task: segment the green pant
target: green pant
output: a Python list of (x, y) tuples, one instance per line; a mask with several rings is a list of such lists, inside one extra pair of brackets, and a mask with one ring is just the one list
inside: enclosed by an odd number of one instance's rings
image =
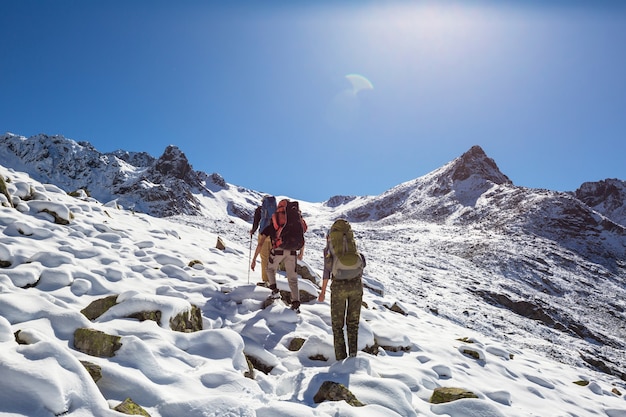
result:
[(335, 355), (337, 360), (342, 360), (347, 357), (346, 350), (346, 344), (344, 336), (344, 324), (346, 329), (348, 344), (348, 352), (350, 356), (356, 356), (358, 349), (358, 337), (360, 314), (362, 302), (363, 288), (361, 278), (357, 278), (350, 280), (333, 280), (331, 284), (331, 322), (334, 340), (334, 345)]

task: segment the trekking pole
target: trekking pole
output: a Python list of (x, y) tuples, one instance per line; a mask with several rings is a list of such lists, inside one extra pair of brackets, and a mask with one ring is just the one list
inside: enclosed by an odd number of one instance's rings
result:
[(252, 239), (252, 235), (250, 235), (249, 250), (248, 268), (248, 285), (250, 282), (250, 277), (251, 259), (251, 251)]

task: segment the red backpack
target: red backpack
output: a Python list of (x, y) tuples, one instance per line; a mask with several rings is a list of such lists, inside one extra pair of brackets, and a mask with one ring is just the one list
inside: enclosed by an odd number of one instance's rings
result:
[(307, 225), (301, 215), (298, 202), (285, 199), (279, 202), (276, 211), (272, 217), (272, 221), (276, 232), (276, 239), (274, 243), (274, 247), (289, 250), (300, 250), (304, 245), (304, 234), (307, 229)]

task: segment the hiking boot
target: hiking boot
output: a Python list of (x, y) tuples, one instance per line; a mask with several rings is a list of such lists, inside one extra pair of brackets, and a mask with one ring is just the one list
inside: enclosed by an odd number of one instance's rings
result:
[(299, 308), (301, 303), (299, 302), (301, 301), (293, 301), (291, 304), (291, 309), (295, 311), (295, 312), (299, 314), (300, 313), (300, 309)]
[(271, 290), (272, 288), (272, 293), (270, 294), (270, 298), (273, 300), (278, 300), (280, 297), (280, 292), (277, 287), (276, 289), (276, 284), (272, 285), (270, 285)]
[(261, 282), (257, 282), (256, 285), (259, 286), (264, 287), (268, 287), (268, 286), (267, 282), (263, 281)]
[(273, 291), (270, 296), (271, 299), (280, 299), (281, 297), (279, 291), (275, 291), (275, 292)]

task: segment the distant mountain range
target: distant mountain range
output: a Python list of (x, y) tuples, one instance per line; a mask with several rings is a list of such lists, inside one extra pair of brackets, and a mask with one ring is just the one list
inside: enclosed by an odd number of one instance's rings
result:
[[(182, 214), (193, 215), (203, 214), (205, 206), (197, 196), (213, 197), (215, 192), (230, 186), (218, 173), (209, 174), (194, 170), (182, 151), (174, 145), (168, 146), (160, 157), (156, 158), (144, 152), (131, 152), (120, 150), (103, 154), (87, 142), (79, 142), (60, 136), (37, 135), (29, 138), (7, 133), (0, 136), (0, 164), (29, 173), (36, 180), (55, 184), (68, 192), (83, 189), (92, 197), (104, 203), (115, 200), (122, 206), (158, 217), (163, 217)], [(375, 198), (347, 214), (355, 220), (380, 220), (393, 214), (437, 221), (445, 219), (461, 206), (471, 207), (482, 194), (493, 184), (516, 189), (518, 196), (530, 192), (570, 201), (574, 198), (611, 221), (622, 226), (626, 225), (626, 181), (615, 179), (583, 183), (579, 189), (570, 193), (560, 193), (514, 187), (510, 179), (499, 170), (495, 162), (478, 146), (474, 146), (458, 159), (425, 176), (398, 186)], [(481, 180), (463, 193), (452, 186), (476, 179)], [(334, 196), (325, 204), (336, 205), (355, 199), (354, 197)], [(457, 221), (471, 221), (471, 216), (483, 216), (485, 212), (464, 213)], [(413, 201), (410, 195), (423, 192), (432, 198), (425, 201)], [(490, 194), (493, 204), (500, 204), (499, 192)], [(502, 210), (515, 208), (498, 206)]]
[(24, 171), (39, 181), (54, 184), (69, 192), (82, 189), (90, 196), (104, 203), (114, 200), (124, 207), (159, 217), (181, 214), (197, 215), (203, 212), (202, 203), (197, 196), (212, 197), (213, 193), (229, 185), (217, 174), (210, 175), (193, 170), (186, 157), (176, 146), (168, 146), (159, 158), (155, 158), (144, 152), (128, 152), (121, 150), (109, 153), (102, 153), (86, 142), (78, 142), (59, 136), (39, 135), (27, 138), (10, 134), (0, 135), (0, 163), (8, 167)]
[[(491, 334), (502, 332), (501, 337), (538, 338), (550, 341), (556, 351), (565, 338), (573, 340), (579, 354), (589, 365), (626, 379), (623, 361), (626, 348), (626, 187), (626, 181), (615, 179), (584, 183), (574, 192), (560, 192), (516, 186), (477, 145), (459, 157), (431, 173), (399, 185), (378, 196), (335, 196), (323, 203), (305, 203), (300, 205), (311, 224), (311, 247), (320, 251), (323, 244), (323, 227), (317, 225), (316, 218), (348, 217), (366, 247), (389, 245), (388, 249), (379, 249), (369, 267), (374, 273), (386, 271), (380, 281), (406, 298), (456, 322)], [(5, 133), (0, 138), (0, 165), (27, 173), (40, 182), (55, 184), (69, 193), (81, 190), (96, 200), (159, 217), (174, 216), (195, 216), (201, 219), (240, 219), (249, 222), (262, 193), (227, 183), (219, 174), (194, 171), (183, 152), (175, 146), (168, 146), (160, 157), (122, 151), (102, 154), (87, 142), (78, 142), (59, 136), (38, 135), (29, 138)], [(492, 306), (493, 316), (486, 320), (471, 315), (476, 302)], [(385, 257), (403, 256), (393, 277), (382, 266)], [(419, 286), (424, 282), (448, 291), (428, 293)], [(458, 294), (453, 300), (443, 296), (451, 292)], [(438, 233), (429, 233), (431, 226)]]

